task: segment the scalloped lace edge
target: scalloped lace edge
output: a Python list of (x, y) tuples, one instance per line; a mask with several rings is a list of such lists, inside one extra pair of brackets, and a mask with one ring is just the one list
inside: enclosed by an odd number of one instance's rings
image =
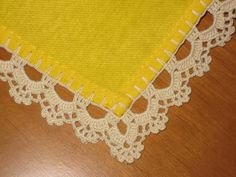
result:
[[(42, 110), (41, 114), (47, 121), (49, 125), (62, 125), (65, 123), (71, 124), (77, 137), (84, 143), (96, 143), (103, 140), (110, 148), (111, 155), (117, 158), (120, 162), (131, 163), (141, 156), (141, 152), (144, 148), (143, 142), (150, 133), (156, 134), (165, 129), (168, 118), (167, 116), (168, 108), (175, 105), (180, 106), (184, 103), (188, 102), (191, 89), (188, 85), (190, 78), (196, 76), (200, 77), (209, 70), (209, 65), (211, 61), (209, 54), (211, 48), (218, 46), (224, 46), (226, 42), (230, 40), (235, 30), (233, 23), (233, 18), (236, 18), (236, 0), (227, 0), (223, 2), (219, 0), (214, 0), (207, 11), (213, 15), (213, 24), (207, 29), (203, 31), (199, 31), (196, 26), (192, 30), (186, 38), (191, 45), (191, 50), (189, 55), (183, 59), (178, 61), (174, 55), (166, 65), (164, 69), (171, 75), (171, 83), (168, 87), (160, 89), (155, 88), (151, 83), (140, 96), (148, 100), (147, 109), (142, 113), (133, 113), (130, 109), (121, 117), (117, 117), (110, 111), (102, 107), (107, 113), (102, 119), (95, 119), (91, 117), (87, 110), (87, 106), (92, 103), (90, 98), (86, 99), (82, 97), (79, 93), (74, 93), (73, 101), (70, 102), (62, 100), (55, 90), (55, 84), (63, 85), (57, 80), (52, 78), (46, 73), (42, 73), (42, 77), (40, 81), (34, 81), (29, 78), (25, 72), (24, 67), (26, 65), (32, 66), (27, 60), (22, 58), (16, 52), (8, 50), (7, 45), (1, 46), (12, 54), (11, 60), (7, 61), (0, 60), (0, 80), (8, 82), (10, 88), (9, 93), (14, 99), (16, 103), (29, 105), (34, 102), (40, 104)], [(126, 133), (121, 133), (118, 124), (122, 121), (126, 126)]]

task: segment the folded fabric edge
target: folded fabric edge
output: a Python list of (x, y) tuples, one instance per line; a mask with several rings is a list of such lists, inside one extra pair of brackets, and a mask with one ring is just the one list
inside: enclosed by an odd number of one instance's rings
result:
[(53, 57), (49, 56), (40, 50), (29, 42), (25, 40), (2, 24), (0, 24), (0, 46), (7, 48), (10, 53), (15, 54), (26, 60), (30, 66), (34, 68), (41, 73), (46, 74), (54, 79), (58, 80), (61, 85), (64, 86), (72, 92), (74, 93), (78, 93), (86, 99), (88, 99), (92, 102), (106, 110), (106, 109), (110, 110), (118, 116), (121, 116), (132, 102), (132, 99), (129, 97), (119, 93), (115, 93), (107, 89), (102, 88), (91, 82), (82, 76), (77, 74), (77, 72), (73, 70), (68, 68), (61, 63), (54, 60)]
[[(189, 85), (189, 81), (194, 77), (201, 77), (210, 69), (209, 65), (212, 61), (210, 54), (211, 49), (217, 47), (222, 47), (231, 39), (232, 35), (235, 31), (234, 20), (236, 17), (236, 0), (215, 0), (209, 9), (209, 13), (213, 16), (213, 24), (206, 29), (199, 31), (195, 26), (193, 31), (188, 36), (186, 40), (190, 42), (192, 47), (190, 54), (182, 60), (176, 60), (174, 55), (166, 70), (174, 80), (168, 88), (154, 89), (154, 85), (149, 85), (147, 89), (143, 92), (142, 96), (148, 100), (150, 106), (144, 113), (140, 114), (134, 113), (129, 109), (120, 120), (110, 112), (102, 119), (93, 119), (87, 112), (88, 103), (80, 100), (84, 99), (78, 95), (81, 99), (74, 99), (74, 104), (58, 99), (57, 95), (54, 91), (54, 79), (47, 77), (47, 79), (40, 81), (40, 84), (30, 81), (25, 74), (24, 67), (27, 63), (24, 59), (17, 57), (12, 57), (10, 61), (6, 62), (0, 60), (0, 80), (8, 83), (10, 87), (9, 92), (14, 101), (19, 104), (29, 105), (33, 103), (40, 103), (42, 117), (46, 119), (49, 125), (63, 125), (64, 123), (71, 124), (75, 132), (76, 136), (80, 139), (82, 143), (95, 143), (103, 141), (109, 146), (111, 155), (116, 158), (121, 162), (128, 163), (132, 163), (141, 156), (144, 147), (143, 143), (146, 137), (151, 134), (156, 134), (165, 129), (168, 120), (167, 113), (169, 108), (173, 106), (180, 106), (186, 103), (190, 100), (191, 87)], [(127, 127), (127, 132), (124, 134), (119, 131), (118, 126), (121, 120)], [(39, 91), (38, 86), (43, 89)], [(175, 90), (179, 92), (177, 96)], [(46, 100), (47, 105), (43, 104)], [(159, 108), (163, 111), (158, 112)], [(40, 95), (44, 92), (44, 96)], [(55, 109), (55, 113), (51, 111)], [(58, 105), (60, 108), (58, 111)]]
[(190, 31), (195, 25), (212, 1), (213, 0), (193, 0), (192, 4), (186, 11), (182, 18), (176, 24), (163, 42), (163, 45), (154, 52), (149, 61), (138, 70), (137, 74), (134, 74), (135, 78), (131, 81), (129, 81), (129, 86), (123, 87), (121, 93), (116, 93), (104, 88), (98, 86), (80, 75), (75, 71), (65, 67), (60, 63), (56, 62), (53, 58), (37, 48), (27, 41), (26, 41), (19, 36), (2, 25), (0, 25), (0, 45), (6, 46), (12, 53), (16, 52), (21, 57), (26, 60), (36, 69), (40, 72), (45, 73), (54, 79), (59, 80), (59, 82), (66, 86), (71, 91), (75, 93), (79, 93), (80, 95), (106, 110), (107, 109), (112, 111), (116, 115), (120, 117), (129, 109), (134, 102), (154, 79), (163, 69), (165, 65), (178, 49)]
[(193, 0), (193, 2), (190, 6), (185, 12), (181, 19), (175, 24), (170, 32), (167, 36), (163, 41), (161, 46), (154, 51), (149, 60), (138, 70), (136, 74), (134, 74), (135, 78), (130, 81), (129, 79), (129, 84), (124, 84), (124, 87), (122, 88), (122, 92), (127, 92), (127, 95), (134, 100), (145, 90), (150, 83), (153, 83), (153, 80), (162, 72), (165, 67), (167, 63), (175, 54), (186, 39), (191, 30), (195, 27), (205, 13), (209, 7), (213, 0)]

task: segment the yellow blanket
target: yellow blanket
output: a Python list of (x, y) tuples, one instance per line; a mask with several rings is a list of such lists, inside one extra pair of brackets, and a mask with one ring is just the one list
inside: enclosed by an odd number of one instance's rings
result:
[(51, 67), (52, 69), (49, 75), (55, 79), (62, 72), (61, 82), (65, 84), (72, 82), (70, 88), (76, 92), (82, 87), (82, 96), (86, 98), (93, 95), (92, 101), (114, 111), (118, 115), (122, 115), (125, 111), (147, 86), (158, 73), (176, 50), (210, 3), (211, 0), (101, 0), (1, 0), (0, 11), (0, 43), (4, 44), (8, 43), (8, 47), (13, 51), (20, 47), (20, 56), (24, 58), (30, 55), (29, 61), (32, 65), (36, 65), (40, 61), (39, 71), (44, 72)]

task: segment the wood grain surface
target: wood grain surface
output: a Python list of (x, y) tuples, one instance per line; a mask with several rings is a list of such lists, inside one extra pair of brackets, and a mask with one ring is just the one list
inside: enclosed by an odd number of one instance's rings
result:
[[(233, 39), (222, 48), (215, 48), (211, 53), (213, 59), (210, 65), (211, 70), (201, 78), (195, 78), (191, 80), (192, 93), (190, 102), (180, 107), (171, 107), (168, 113), (169, 121), (167, 125), (167, 129), (157, 135), (152, 135), (148, 137), (144, 143), (145, 149), (142, 154), (141, 158), (130, 165), (120, 163), (110, 155), (108, 147), (102, 142), (95, 144), (82, 144), (75, 135), (70, 125), (64, 125), (60, 127), (47, 125), (47, 122), (41, 117), (39, 105), (35, 104), (28, 106), (16, 104), (10, 96), (8, 92), (9, 86), (5, 83), (0, 81), (0, 177), (235, 177), (236, 175), (236, 34)], [(168, 81), (168, 76), (160, 76), (157, 82), (159, 86), (164, 86)], [(186, 44), (178, 54), (180, 58), (187, 55), (189, 48)], [(134, 109), (134, 111), (141, 111), (145, 105), (144, 101), (140, 101)], [(211, 23), (209, 19), (201, 23), (199, 27), (205, 27)], [(101, 110), (97, 110), (93, 113), (97, 115), (103, 114)]]

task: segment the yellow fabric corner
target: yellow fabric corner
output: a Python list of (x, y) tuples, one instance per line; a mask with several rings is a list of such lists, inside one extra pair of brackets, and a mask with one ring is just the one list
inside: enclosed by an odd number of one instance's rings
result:
[(34, 65), (41, 61), (39, 68), (40, 71), (44, 72), (51, 68), (50, 76), (55, 78), (62, 73), (61, 82), (64, 84), (73, 81), (70, 88), (76, 92), (82, 88), (81, 95), (86, 98), (93, 96), (92, 101), (98, 104), (104, 101), (103, 105), (110, 110), (119, 103), (125, 106), (117, 106), (114, 113), (121, 116), (131, 104), (133, 100), (140, 94), (140, 90), (144, 90), (148, 85), (143, 79), (150, 81), (158, 74), (151, 70), (161, 71), (163, 64), (158, 62), (155, 58), (159, 58), (164, 63), (168, 61), (170, 57), (165, 50), (173, 54), (178, 46), (170, 40), (174, 40), (179, 43), (183, 41), (185, 36), (178, 31), (180, 30), (187, 34), (192, 28), (185, 23), (187, 21), (193, 24), (200, 18), (193, 13), (193, 10), (200, 14), (204, 12), (212, 0), (170, 0), (166, 1), (160, 0), (115, 0), (52, 0), (48, 1), (38, 0), (26, 0), (22, 1), (18, 0), (1, 0), (0, 13), (0, 24), (6, 26), (8, 30), (4, 27), (0, 25), (0, 44), (3, 45), (9, 42), (8, 47), (13, 50), (20, 46), (19, 54), (24, 58), (32, 54), (29, 62)]

